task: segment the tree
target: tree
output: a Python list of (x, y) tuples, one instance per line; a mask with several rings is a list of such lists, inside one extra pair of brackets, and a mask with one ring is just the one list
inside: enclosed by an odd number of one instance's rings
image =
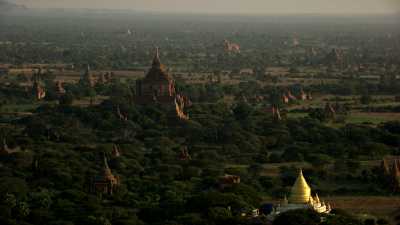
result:
[(375, 220), (376, 219), (367, 219), (364, 221), (364, 225), (376, 225)]
[(273, 225), (318, 225), (320, 222), (320, 218), (319, 214), (312, 210), (308, 209), (302, 209), (298, 210), (294, 210), (286, 212), (279, 214), (273, 222)]
[(312, 110), (311, 111), (309, 114), (309, 117), (320, 121), (320, 122), (324, 122), (328, 119), (324, 110), (320, 108)]
[(248, 119), (251, 114), (253, 110), (251, 106), (249, 104), (242, 102), (241, 102), (233, 108), (233, 112), (236, 119), (239, 120), (243, 120), (241, 121)]
[(386, 220), (381, 218), (379, 219), (378, 219), (376, 223), (378, 224), (376, 225), (387, 225), (390, 223)]
[(229, 220), (232, 216), (232, 214), (230, 210), (224, 207), (211, 207), (213, 208), (209, 208), (208, 215), (209, 219), (211, 219), (211, 221), (215, 221), (216, 223), (223, 224), (224, 222)]
[(0, 193), (4, 194), (4, 195), (8, 194), (12, 194), (16, 197), (17, 201), (21, 199), (21, 200), (25, 199), (29, 190), (29, 189), (25, 181), (19, 178), (7, 177), (2, 177), (4, 178), (0, 178)]
[(62, 105), (67, 106), (71, 106), (74, 100), (74, 95), (71, 93), (65, 93), (67, 94), (63, 95), (59, 98), (59, 104)]
[(326, 218), (326, 219), (327, 220), (320, 224), (322, 225), (363, 225), (361, 221), (349, 215), (334, 215)]
[(332, 161), (332, 160), (328, 155), (324, 154), (314, 154), (310, 156), (308, 160), (311, 164), (317, 168), (324, 168), (324, 166), (329, 165)]
[(361, 104), (368, 105), (372, 102), (372, 97), (368, 94), (363, 94), (360, 99)]

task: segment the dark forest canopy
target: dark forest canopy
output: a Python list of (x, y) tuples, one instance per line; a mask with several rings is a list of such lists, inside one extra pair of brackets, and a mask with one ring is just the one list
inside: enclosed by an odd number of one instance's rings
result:
[[(374, 115), (398, 116), (400, 111), (399, 46), (400, 32), (393, 16), (381, 16), (342, 18), (311, 15), (281, 17), (277, 16), (248, 16), (174, 15), (125, 11), (87, 10), (28, 10), (0, 17), (0, 225), (11, 225), (223, 225), (272, 224), (266, 214), (289, 193), (300, 167), (313, 192), (326, 199), (340, 197), (366, 198), (376, 196), (396, 201), (400, 187), (388, 173), (381, 161), (384, 157), (400, 155), (400, 122), (392, 119), (378, 120)], [(358, 224), (385, 224), (387, 218), (363, 218), (335, 209), (331, 215), (324, 215), (323, 222), (315, 212), (300, 210), (281, 214), (273, 224), (341, 225)], [(155, 43), (160, 49), (154, 65), (161, 70), (160, 59), (166, 66), (168, 87), (164, 83), (157, 89), (145, 82), (136, 82), (150, 67)], [(176, 92), (190, 99), (181, 107), (166, 108), (158, 94), (166, 91), (170, 94)], [(147, 105), (136, 102), (138, 95), (150, 97)], [(357, 121), (351, 116), (368, 114), (367, 120)], [(190, 118), (176, 119), (177, 109)], [(258, 218), (251, 216), (257, 209), (265, 209)], [(240, 51), (228, 51), (231, 46), (240, 45)], [(176, 99), (167, 98), (166, 102), (175, 103)]]

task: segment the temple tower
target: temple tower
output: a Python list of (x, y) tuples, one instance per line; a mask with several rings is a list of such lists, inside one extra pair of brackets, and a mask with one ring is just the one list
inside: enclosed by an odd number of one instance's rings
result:
[(83, 75), (81, 79), (81, 82), (89, 87), (94, 87), (95, 85), (95, 80), (91, 72), (89, 64), (88, 64)]
[(120, 180), (118, 176), (113, 175), (110, 168), (109, 168), (106, 156), (104, 155), (103, 163), (103, 167), (99, 174), (93, 178), (91, 186), (91, 191), (100, 194), (107, 194), (112, 195), (114, 191), (116, 191), (120, 185)]
[(180, 118), (185, 120), (189, 118), (184, 109), (191, 104), (187, 97), (176, 93), (175, 84), (173, 79), (167, 72), (164, 65), (160, 62), (160, 56), (158, 48), (156, 48), (155, 56), (154, 56), (151, 67), (146, 75), (144, 79), (136, 81), (136, 90), (135, 103), (137, 104), (144, 105), (159, 104), (170, 111), (173, 112), (173, 116)]

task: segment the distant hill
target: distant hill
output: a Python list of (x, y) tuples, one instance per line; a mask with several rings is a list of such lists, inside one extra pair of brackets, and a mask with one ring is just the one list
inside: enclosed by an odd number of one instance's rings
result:
[(22, 5), (20, 5), (13, 3), (10, 2), (5, 0), (0, 0), (0, 12), (9, 11), (11, 10), (26, 9), (26, 7)]

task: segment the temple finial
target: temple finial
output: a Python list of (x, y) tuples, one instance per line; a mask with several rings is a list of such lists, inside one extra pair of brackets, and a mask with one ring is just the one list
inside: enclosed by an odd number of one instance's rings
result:
[(106, 155), (107, 154), (103, 153), (104, 167), (104, 169), (109, 169), (109, 168)]
[(161, 65), (159, 53), (159, 48), (157, 47), (154, 49), (156, 50), (155, 55), (153, 59), (153, 63), (152, 66), (155, 67), (160, 67)]

